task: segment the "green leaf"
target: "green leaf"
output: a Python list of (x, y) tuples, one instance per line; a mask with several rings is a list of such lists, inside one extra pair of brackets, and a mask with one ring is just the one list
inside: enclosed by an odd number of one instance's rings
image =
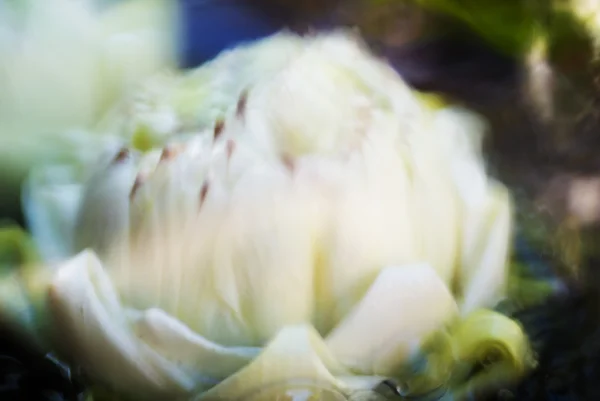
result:
[(465, 24), (477, 34), (500, 50), (511, 55), (521, 54), (528, 49), (530, 42), (536, 31), (536, 25), (540, 16), (538, 10), (531, 6), (531, 2), (520, 0), (506, 0), (502, 1), (490, 0), (414, 0), (423, 7), (451, 16)]
[(34, 264), (40, 261), (40, 258), (36, 248), (28, 234), (21, 228), (13, 224), (7, 223), (4, 224), (0, 223), (0, 268), (17, 268), (28, 265)]

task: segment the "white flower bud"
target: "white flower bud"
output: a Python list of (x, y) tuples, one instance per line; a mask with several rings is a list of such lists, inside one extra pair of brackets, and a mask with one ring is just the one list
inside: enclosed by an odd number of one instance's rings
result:
[[(304, 39), (283, 35), (242, 50), (239, 56), (251, 63), (253, 55), (280, 60), (263, 66), (271, 78), (257, 74), (254, 86), (241, 90), (209, 127), (142, 155), (120, 151), (83, 182), (78, 213), (54, 221), (72, 221), (75, 251), (83, 251), (59, 268), (50, 288), (52, 310), (58, 327), (69, 338), (64, 351), (74, 362), (83, 363), (96, 379), (122, 391), (157, 398), (197, 392), (199, 400), (247, 398), (261, 386), (301, 378), (347, 395), (356, 384), (349, 376), (361, 376), (360, 386), (371, 386), (379, 376), (392, 377), (417, 349), (424, 337), (454, 321), (459, 314), (494, 305), (503, 296), (511, 221), (509, 196), (504, 188), (488, 179), (480, 150), (481, 121), (465, 111), (427, 109), (391, 70), (368, 54), (352, 37), (336, 33)], [(32, 187), (32, 200), (44, 199), (38, 217), (63, 212), (50, 208), (56, 197), (34, 196), (43, 189)], [(288, 39), (291, 50), (285, 63), (267, 51), (282, 47)], [(36, 231), (61, 233), (66, 225), (43, 231), (43, 224), (54, 224), (49, 217)], [(230, 52), (212, 65), (235, 58)]]

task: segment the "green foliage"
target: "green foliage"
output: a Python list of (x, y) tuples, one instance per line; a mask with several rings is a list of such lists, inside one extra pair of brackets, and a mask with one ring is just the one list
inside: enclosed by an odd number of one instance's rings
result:
[(21, 228), (12, 224), (0, 223), (0, 267), (5, 268), (15, 268), (35, 263), (40, 260), (36, 248), (28, 234)]

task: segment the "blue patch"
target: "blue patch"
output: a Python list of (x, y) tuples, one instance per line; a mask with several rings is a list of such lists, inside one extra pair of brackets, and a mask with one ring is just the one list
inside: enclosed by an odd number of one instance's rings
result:
[(178, 0), (182, 20), (180, 25), (179, 58), (182, 68), (193, 68), (213, 58), (224, 50), (229, 49), (244, 42), (249, 42), (269, 36), (284, 28), (285, 24), (283, 20), (267, 13), (240, 0)]

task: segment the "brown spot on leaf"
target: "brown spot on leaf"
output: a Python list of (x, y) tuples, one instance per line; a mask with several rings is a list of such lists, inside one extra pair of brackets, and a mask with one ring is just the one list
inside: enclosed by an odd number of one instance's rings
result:
[(221, 118), (217, 120), (214, 127), (214, 135), (213, 137), (215, 141), (220, 137), (224, 129), (225, 125), (225, 123), (223, 119)]
[(115, 156), (113, 160), (114, 163), (119, 163), (124, 161), (129, 158), (130, 154), (130, 153), (129, 149), (125, 148), (122, 148)]
[(236, 107), (236, 113), (237, 117), (242, 118), (244, 117), (246, 111), (248, 96), (248, 91), (246, 90), (241, 94)]
[(166, 146), (168, 147), (163, 148), (160, 158), (160, 162), (162, 162), (170, 160), (174, 157), (176, 152), (175, 151), (172, 147)]
[(285, 167), (291, 172), (293, 172), (295, 169), (295, 162), (291, 155), (284, 154), (281, 158), (281, 160)]
[(200, 202), (200, 206), (201, 208), (204, 203), (206, 198), (209, 190), (209, 183), (205, 181), (201, 188), (199, 198)]
[(231, 158), (236, 146), (235, 141), (231, 139), (229, 139), (226, 144), (226, 150), (227, 158), (229, 159)]
[(129, 198), (131, 199), (129, 200), (133, 200), (137, 192), (142, 185), (144, 183), (145, 179), (142, 175), (138, 175), (135, 180), (130, 192)]

